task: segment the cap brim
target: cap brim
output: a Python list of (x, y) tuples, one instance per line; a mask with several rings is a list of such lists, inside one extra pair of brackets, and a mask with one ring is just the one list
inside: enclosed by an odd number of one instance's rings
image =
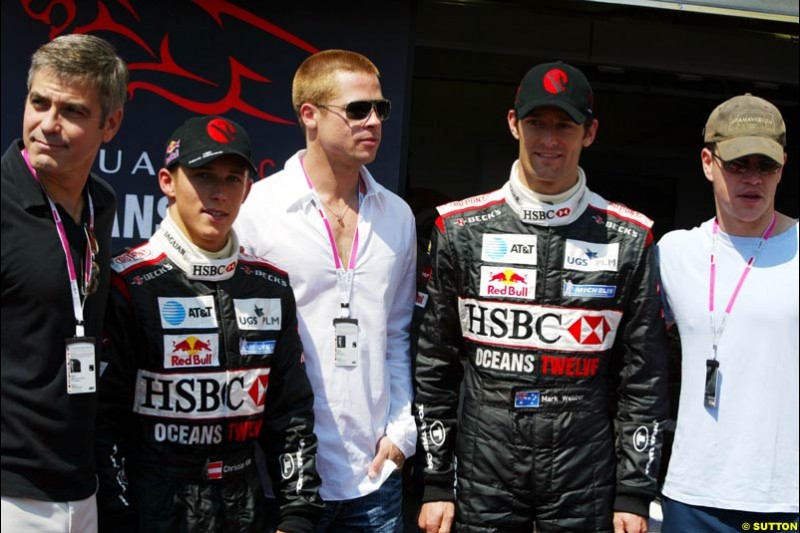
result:
[(754, 154), (758, 154), (766, 156), (770, 158), (780, 165), (784, 165), (784, 149), (780, 143), (768, 138), (758, 136), (742, 137), (716, 142), (717, 151), (721, 159), (725, 161), (729, 161)]
[(555, 99), (551, 101), (547, 100), (529, 104), (517, 110), (517, 117), (520, 119), (524, 118), (536, 109), (543, 107), (555, 107), (562, 110), (567, 113), (574, 122), (581, 125), (585, 124), (589, 118), (587, 115), (568, 103), (561, 100)]
[(227, 155), (234, 155), (238, 156), (244, 160), (252, 171), (254, 175), (250, 177), (255, 177), (258, 173), (257, 169), (251, 160), (244, 154), (238, 151), (222, 150), (211, 152), (191, 153), (181, 157), (175, 161), (189, 168), (198, 168), (203, 166), (220, 157)]

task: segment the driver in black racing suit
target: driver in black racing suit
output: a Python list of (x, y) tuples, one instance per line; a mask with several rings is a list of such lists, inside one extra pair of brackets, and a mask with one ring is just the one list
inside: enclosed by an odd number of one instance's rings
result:
[[(304, 368), (293, 294), (287, 275), (266, 261), (241, 253), (232, 225), (249, 188), (255, 168), (250, 161), (250, 141), (240, 125), (221, 117), (194, 117), (174, 132), (167, 147), (165, 166), (159, 172), (159, 185), (169, 200), (168, 214), (149, 241), (112, 259), (112, 286), (105, 324), (104, 366), (101, 370), (97, 454), (100, 483), (98, 502), (101, 531), (229, 533), (262, 533), (275, 526), (285, 533), (312, 533), (322, 509), (315, 463), (317, 441), (313, 431), (313, 393)], [(281, 516), (273, 518), (261, 487), (256, 458), (256, 442), (262, 446)]]
[[(656, 495), (662, 435), (667, 414), (667, 344), (658, 291), (658, 278), (649, 219), (619, 204), (610, 203), (590, 191), (578, 162), (581, 150), (594, 142), (598, 122), (592, 117), (592, 91), (581, 71), (560, 62), (535, 66), (523, 80), (507, 120), (520, 149), (508, 182), (498, 191), (440, 207), (431, 245), (432, 276), (428, 286), (429, 300), (420, 335), (415, 375), (415, 411), (422, 450), (424, 490), (419, 526), (428, 533), (449, 531), (454, 519), (457, 532), (530, 532), (535, 524), (541, 532), (646, 532), (649, 501)], [(463, 403), (459, 412), (459, 391), (463, 385)]]

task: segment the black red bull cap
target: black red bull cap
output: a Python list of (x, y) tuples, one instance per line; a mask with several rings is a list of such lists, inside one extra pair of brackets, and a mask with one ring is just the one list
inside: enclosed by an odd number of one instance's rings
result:
[(167, 142), (165, 156), (165, 167), (169, 168), (177, 163), (190, 168), (198, 168), (223, 155), (237, 155), (243, 158), (251, 169), (254, 177), (257, 173), (257, 169), (251, 160), (251, 144), (248, 134), (242, 126), (232, 120), (218, 116), (201, 116), (191, 118), (175, 130)]

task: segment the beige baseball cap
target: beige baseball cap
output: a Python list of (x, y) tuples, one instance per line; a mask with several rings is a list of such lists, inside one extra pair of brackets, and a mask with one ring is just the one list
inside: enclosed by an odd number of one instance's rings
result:
[(722, 103), (710, 115), (704, 129), (704, 142), (709, 143), (716, 143), (717, 151), (721, 160), (728, 161), (754, 154), (762, 154), (782, 165), (784, 164), (784, 149), (786, 142), (786, 134), (785, 123), (779, 110), (769, 101), (747, 94), (734, 97)]

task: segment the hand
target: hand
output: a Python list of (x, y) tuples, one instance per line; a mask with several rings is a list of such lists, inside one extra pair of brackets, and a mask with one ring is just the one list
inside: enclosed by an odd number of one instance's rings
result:
[(369, 466), (368, 475), (371, 480), (377, 477), (383, 468), (383, 464), (386, 459), (390, 459), (396, 464), (398, 469), (402, 468), (405, 461), (405, 456), (393, 442), (388, 437), (384, 435), (378, 442), (376, 454)]
[(625, 512), (615, 512), (613, 520), (614, 529), (614, 533), (648, 533), (648, 519), (642, 516)]
[(455, 510), (455, 503), (448, 501), (433, 501), (424, 503), (421, 508), (418, 518), (418, 528), (426, 533), (448, 533), (451, 531)]

